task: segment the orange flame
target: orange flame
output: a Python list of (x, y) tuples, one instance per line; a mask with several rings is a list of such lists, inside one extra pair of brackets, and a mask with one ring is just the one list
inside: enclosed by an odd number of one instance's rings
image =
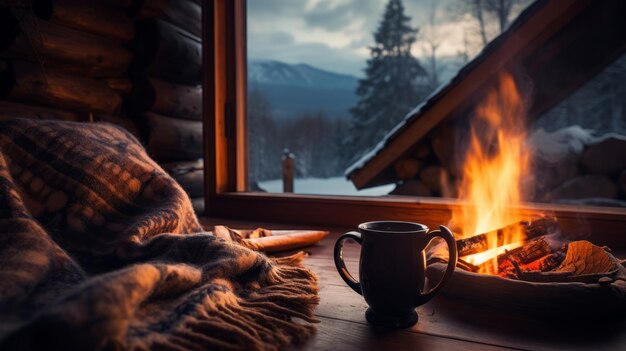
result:
[[(462, 237), (469, 237), (498, 229), (524, 219), (509, 209), (521, 204), (523, 195), (522, 182), (527, 175), (530, 158), (524, 142), (526, 137), (524, 107), (519, 93), (511, 74), (502, 74), (497, 83), (497, 88), (487, 94), (485, 101), (478, 107), (471, 129), (471, 138), (462, 169), (463, 175), (458, 192), (459, 196), (469, 206), (459, 206), (453, 210), (451, 226), (460, 228)], [(497, 268), (497, 255), (520, 245), (524, 238), (521, 226), (505, 235), (504, 242), (505, 246), (498, 248), (496, 234), (488, 235), (489, 251), (465, 257), (469, 263), (480, 264), (491, 259)]]

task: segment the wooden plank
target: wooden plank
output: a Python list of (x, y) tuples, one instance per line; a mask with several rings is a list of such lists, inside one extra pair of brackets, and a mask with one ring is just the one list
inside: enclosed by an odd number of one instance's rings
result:
[(318, 326), (316, 334), (304, 344), (293, 348), (295, 350), (353, 350), (357, 351), (368, 350), (457, 350), (461, 351), (470, 350), (502, 350), (503, 348), (482, 344), (461, 341), (449, 338), (413, 333), (402, 330), (393, 330), (331, 318), (320, 317), (321, 322)]
[[(214, 206), (213, 211), (208, 213), (213, 216), (251, 220), (303, 224), (315, 226), (354, 228), (360, 223), (375, 220), (402, 220), (422, 223), (431, 228), (436, 228), (441, 224), (446, 225), (451, 217), (451, 210), (461, 205), (458, 201), (447, 199), (423, 198), (385, 198), (299, 195), (254, 193), (227, 193), (215, 195), (212, 199)], [(626, 209), (586, 206), (579, 206), (548, 204), (528, 204), (523, 207), (511, 209), (523, 216), (533, 217), (543, 213), (551, 214), (557, 217), (562, 230), (566, 236), (572, 239), (588, 238), (598, 245), (607, 245), (616, 249), (626, 247)]]
[(205, 191), (206, 211), (211, 214), (217, 207), (214, 195), (228, 191), (245, 191), (247, 179), (246, 164), (247, 160), (246, 143), (247, 136), (245, 124), (237, 125), (245, 122), (245, 92), (245, 1), (214, 0), (203, 2), (203, 34), (204, 80), (203, 98), (205, 169), (207, 176)]
[[(414, 349), (414, 340), (404, 335), (407, 331), (422, 336), (434, 336), (472, 343), (464, 346), (469, 349), (494, 347), (498, 346), (522, 349), (543, 350), (565, 349), (580, 350), (590, 349), (599, 350), (615, 350), (626, 344), (626, 320), (597, 325), (591, 325), (582, 321), (563, 322), (557, 324), (492, 310), (486, 310), (440, 296), (417, 309), (420, 319), (417, 325), (405, 331), (389, 331), (391, 339), (378, 339), (361, 331), (377, 329), (368, 325), (364, 318), (364, 312), (367, 306), (363, 298), (346, 286), (337, 273), (332, 256), (335, 241), (346, 229), (321, 227), (316, 229), (331, 230), (331, 235), (318, 244), (304, 249), (310, 256), (305, 260), (305, 264), (317, 273), (319, 279), (321, 302), (315, 314), (323, 321), (319, 326), (318, 336), (303, 346), (304, 349), (315, 348), (343, 349), (340, 344), (344, 335), (352, 335), (346, 347), (362, 347), (371, 343), (377, 349), (389, 347), (393, 349), (407, 347)], [(263, 228), (276, 229), (312, 229), (311, 226), (299, 224), (256, 222), (206, 217), (201, 219), (201, 223), (208, 229), (219, 224), (245, 229)], [(360, 249), (358, 245), (346, 243), (344, 251), (347, 268), (358, 277), (358, 262)], [(328, 321), (343, 321), (351, 323), (332, 324)], [(353, 324), (362, 324), (363, 330)], [(402, 340), (396, 345), (394, 340)], [(335, 340), (331, 345), (325, 344)]]
[[(418, 308), (419, 322), (409, 330), (415, 333), (455, 338), (455, 339), (505, 347), (538, 350), (564, 349), (573, 350), (586, 350), (592, 345), (594, 350), (614, 350), (626, 342), (626, 322), (601, 324), (576, 321), (558, 323), (543, 321), (522, 316), (509, 314), (498, 310), (487, 310), (441, 296)], [(321, 301), (316, 312), (317, 316), (347, 320), (359, 323), (367, 324), (364, 315), (367, 305), (363, 298), (346, 286), (337, 273), (333, 262), (328, 258), (306, 259), (306, 264), (317, 273), (320, 280), (320, 291)], [(585, 343), (581, 345), (581, 337), (575, 338), (582, 333)]]
[(509, 37), (490, 53), (484, 60), (468, 71), (465, 77), (452, 86), (448, 87), (440, 99), (436, 102), (418, 118), (413, 118), (409, 124), (381, 150), (361, 168), (354, 171), (350, 177), (357, 188), (366, 187), (370, 181), (408, 150), (438, 124), (451, 114), (465, 102), (468, 97), (472, 96), (490, 82), (493, 77), (513, 61), (522, 59), (559, 30), (566, 23), (583, 10), (590, 1), (561, 0), (563, 1), (546, 1), (543, 6), (515, 31), (508, 33)]

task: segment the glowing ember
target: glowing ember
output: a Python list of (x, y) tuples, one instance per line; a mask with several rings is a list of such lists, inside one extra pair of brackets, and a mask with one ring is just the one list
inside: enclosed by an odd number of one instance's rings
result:
[[(522, 180), (526, 177), (529, 166), (529, 154), (524, 144), (526, 133), (524, 124), (525, 118), (523, 104), (512, 76), (507, 73), (500, 77), (496, 89), (488, 94), (485, 100), (477, 109), (475, 118), (472, 122), (471, 137), (462, 169), (463, 177), (458, 191), (459, 199), (467, 203), (467, 206), (459, 206), (453, 210), (451, 226), (459, 229), (463, 238), (492, 231), (524, 219), (509, 209), (521, 204), (522, 198)], [(514, 226), (515, 229), (505, 232), (504, 243), (505, 247), (497, 248), (497, 238), (495, 234), (487, 236), (490, 250), (463, 258), (469, 263), (480, 264), (491, 259), (497, 268), (497, 255), (504, 252), (504, 248), (511, 249), (520, 245), (525, 235), (519, 226)]]

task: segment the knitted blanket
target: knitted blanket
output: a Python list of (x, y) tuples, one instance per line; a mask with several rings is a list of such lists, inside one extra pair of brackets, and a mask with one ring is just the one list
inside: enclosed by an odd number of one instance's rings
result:
[(305, 339), (314, 332), (312, 313), (318, 302), (316, 278), (313, 273), (302, 267), (300, 255), (276, 260), (203, 232), (186, 194), (147, 154), (132, 135), (112, 125), (14, 119), (0, 124), (0, 350), (127, 350), (281, 349)]

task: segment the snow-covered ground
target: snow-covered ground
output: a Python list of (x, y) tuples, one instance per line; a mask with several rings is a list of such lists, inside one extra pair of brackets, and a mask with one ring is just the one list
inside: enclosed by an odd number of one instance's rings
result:
[[(305, 194), (332, 195), (352, 195), (371, 196), (386, 195), (394, 188), (394, 184), (365, 189), (358, 191), (351, 182), (344, 177), (321, 178), (313, 178), (295, 179), (294, 189), (294, 193)], [(274, 193), (278, 192), (282, 192), (283, 187), (281, 179), (272, 180), (259, 182), (260, 187), (268, 192)]]

